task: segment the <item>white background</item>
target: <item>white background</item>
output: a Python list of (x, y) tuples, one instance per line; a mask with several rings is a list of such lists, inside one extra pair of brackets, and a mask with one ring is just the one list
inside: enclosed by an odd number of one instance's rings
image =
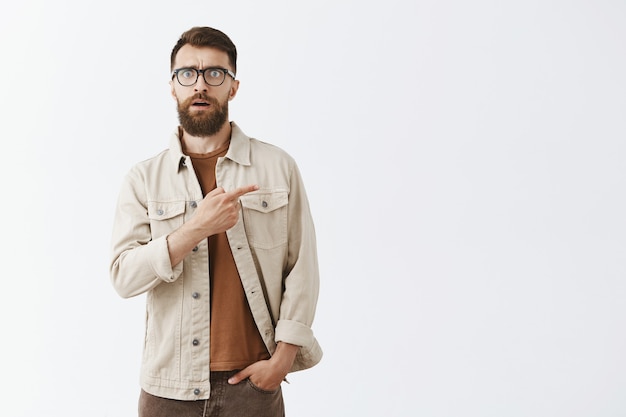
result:
[(108, 278), (109, 246), (113, 209), (121, 181), (130, 166), (163, 150), (178, 120), (168, 87), (169, 53), (181, 33), (195, 25), (215, 26), (229, 34), (238, 47), (240, 89), (230, 113), (247, 134), (280, 146), (296, 157), (306, 183), (318, 232), (322, 285), (314, 330), (326, 354), (319, 367), (292, 375), (284, 388), (288, 416), (508, 416), (626, 416), (626, 172), (626, 4), (623, 0), (429, 1), (137, 1), (26, 0), (2, 3), (0, 11), (0, 124), (2, 135), (0, 158), (2, 239), (0, 416), (135, 416), (145, 298), (122, 300), (113, 290)]

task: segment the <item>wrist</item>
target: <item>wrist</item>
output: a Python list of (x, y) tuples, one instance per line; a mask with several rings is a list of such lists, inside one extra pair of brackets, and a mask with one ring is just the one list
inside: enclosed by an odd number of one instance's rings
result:
[(288, 373), (292, 366), (298, 351), (301, 347), (287, 343), (280, 341), (282, 342), (278, 342), (276, 350), (272, 356), (270, 360), (277, 368), (281, 370), (286, 374)]

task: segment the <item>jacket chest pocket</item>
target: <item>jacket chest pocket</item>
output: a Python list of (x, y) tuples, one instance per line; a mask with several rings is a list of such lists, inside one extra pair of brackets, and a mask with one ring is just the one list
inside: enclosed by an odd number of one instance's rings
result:
[(288, 195), (287, 191), (273, 191), (271, 192), (259, 192), (242, 196), (240, 199), (243, 210), (243, 217), (244, 225), (248, 241), (251, 246), (262, 249), (270, 249), (287, 244), (288, 199)]
[(186, 207), (185, 201), (167, 202), (162, 202), (155, 201), (151, 202), (148, 202), (148, 215), (150, 223), (152, 238), (155, 239), (171, 232), (182, 226), (184, 221), (185, 205)]

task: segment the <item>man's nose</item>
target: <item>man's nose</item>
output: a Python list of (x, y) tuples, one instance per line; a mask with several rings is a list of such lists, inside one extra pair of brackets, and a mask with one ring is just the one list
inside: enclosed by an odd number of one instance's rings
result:
[(196, 84), (194, 86), (194, 91), (207, 91), (208, 89), (208, 85), (205, 80), (204, 78), (204, 74), (199, 74)]

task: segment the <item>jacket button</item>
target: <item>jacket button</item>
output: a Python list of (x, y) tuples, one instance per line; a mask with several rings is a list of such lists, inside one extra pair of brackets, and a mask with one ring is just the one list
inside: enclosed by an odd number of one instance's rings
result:
[(192, 250), (193, 252), (197, 252), (199, 250), (198, 246), (195, 246)]
[(197, 299), (201, 296), (200, 295), (198, 292), (194, 292), (193, 294), (192, 292), (192, 298)]
[(157, 210), (157, 214), (160, 216), (164, 214), (164, 211), (162, 209), (158, 209), (160, 210)]
[(199, 341), (198, 339), (194, 339), (192, 342), (193, 346), (195, 346), (199, 345)]
[(196, 390), (195, 388), (193, 392), (194, 394), (195, 395), (200, 395), (201, 392), (200, 389), (196, 388)]
[(191, 200), (190, 205), (192, 208), (196, 208), (197, 206), (197, 205), (196, 201), (192, 201)]
[(262, 202), (262, 207), (265, 208), (269, 207), (268, 206), (268, 203), (265, 201)]

